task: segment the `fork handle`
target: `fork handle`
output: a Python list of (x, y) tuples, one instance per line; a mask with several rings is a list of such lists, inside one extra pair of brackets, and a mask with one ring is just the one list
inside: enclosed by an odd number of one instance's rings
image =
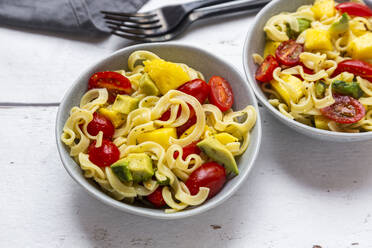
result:
[(189, 17), (190, 17), (191, 21), (195, 21), (201, 19), (218, 16), (231, 13), (242, 12), (244, 11), (246, 13), (252, 12), (256, 12), (261, 9), (268, 3), (271, 1), (269, 0), (257, 0), (259, 1), (252, 0), (248, 1), (244, 0), (240, 1), (233, 1), (229, 4), (222, 4), (215, 6), (203, 9), (198, 9), (192, 12)]
[(235, 0), (201, 0), (199, 1), (194, 1), (187, 3), (183, 4), (183, 7), (187, 13), (189, 13), (194, 10), (200, 8), (209, 6), (222, 3), (234, 1)]

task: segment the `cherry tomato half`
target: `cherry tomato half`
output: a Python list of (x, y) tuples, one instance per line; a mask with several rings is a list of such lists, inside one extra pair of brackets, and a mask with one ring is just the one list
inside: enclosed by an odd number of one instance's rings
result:
[(256, 72), (255, 75), (256, 80), (260, 81), (261, 82), (268, 82), (273, 79), (273, 72), (278, 66), (279, 68), (279, 64), (276, 59), (273, 55), (268, 55), (259, 67), (258, 67)]
[(184, 84), (177, 89), (178, 90), (195, 97), (202, 105), (205, 102), (209, 95), (210, 90), (210, 86), (203, 80), (199, 79), (194, 79)]
[(359, 60), (345, 60), (339, 63), (338, 63), (337, 67), (332, 76), (333, 78), (342, 72), (349, 72), (362, 77), (372, 82), (372, 64)]
[(165, 202), (163, 197), (162, 194), (162, 189), (164, 188), (159, 186), (154, 192), (147, 196), (146, 197), (147, 200), (152, 203), (155, 207), (160, 208), (166, 206), (166, 202)]
[(368, 17), (372, 16), (372, 10), (367, 6), (363, 4), (354, 2), (344, 2), (346, 3), (341, 3), (334, 7), (342, 13), (344, 13), (346, 12), (347, 14), (355, 16)]
[(200, 167), (191, 173), (187, 181), (186, 180), (186, 184), (192, 196), (198, 193), (200, 187), (206, 187), (210, 189), (208, 197), (209, 199), (218, 193), (226, 182), (226, 173), (224, 167), (215, 162), (209, 162), (204, 164)]
[(132, 91), (131, 84), (128, 78), (119, 73), (110, 71), (106, 71), (104, 72), (98, 72), (93, 74), (89, 80), (88, 86), (88, 90), (95, 88), (105, 88), (108, 90), (109, 96), (109, 101), (110, 103), (114, 102), (115, 99), (117, 94), (130, 94)]
[[(200, 141), (195, 141), (184, 147), (183, 148), (183, 154), (182, 159), (184, 160), (186, 159), (188, 155), (193, 154), (198, 154), (198, 156), (201, 152), (200, 148), (197, 145), (197, 143)], [(174, 153), (174, 158), (176, 159), (178, 157), (179, 153), (177, 152)]]
[(218, 107), (222, 112), (226, 111), (232, 107), (234, 100), (233, 92), (231, 87), (228, 81), (221, 77), (217, 76), (212, 76), (209, 81), (209, 84), (211, 88), (211, 91), (209, 97), (209, 102), (214, 105)]
[(288, 66), (294, 66), (299, 64), (300, 62), (300, 55), (304, 50), (304, 49), (303, 45), (298, 43), (297, 44), (295, 40), (289, 40), (281, 43), (278, 47), (275, 52), (276, 59), (277, 59), (279, 63)]
[(357, 122), (362, 119), (365, 115), (365, 109), (363, 105), (357, 100), (349, 96), (340, 95), (338, 94), (334, 94), (335, 103), (327, 107), (320, 109), (321, 113), (328, 118), (338, 123), (353, 123)]
[(104, 167), (109, 166), (118, 160), (120, 156), (120, 152), (116, 145), (110, 141), (105, 139), (102, 140), (102, 145), (99, 147), (95, 147), (96, 143), (96, 141), (92, 142), (88, 148), (89, 160), (96, 165), (100, 167)]
[(107, 139), (111, 139), (114, 133), (115, 129), (111, 121), (104, 116), (96, 112), (93, 115), (93, 120), (90, 122), (89, 123), (87, 127), (87, 130), (90, 135), (95, 136), (101, 131), (103, 132), (103, 137)]

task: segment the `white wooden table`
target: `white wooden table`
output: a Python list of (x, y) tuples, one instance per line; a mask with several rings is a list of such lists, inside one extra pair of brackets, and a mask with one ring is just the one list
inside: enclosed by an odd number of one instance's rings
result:
[[(175, 221), (154, 220), (124, 213), (103, 204), (90, 196), (70, 178), (62, 166), (56, 150), (54, 128), (58, 102), (82, 70), (101, 58), (118, 49), (135, 43), (115, 37), (103, 38), (76, 37), (69, 35), (0, 27), (0, 164), (2, 172), (0, 182), (0, 247), (192, 247), (215, 247), (310, 248), (317, 245), (324, 247), (372, 247), (372, 141), (352, 144), (329, 143), (311, 139), (294, 132), (277, 121), (264, 108), (260, 108), (263, 122), (263, 140), (260, 154), (250, 177), (231, 199), (218, 207), (198, 216)], [(213, 52), (228, 59), (243, 73), (242, 62), (242, 52), (244, 37), (254, 16), (249, 15), (218, 20), (195, 25), (176, 41), (198, 46)], [(150, 9), (164, 4), (178, 2), (174, 0), (152, 0), (143, 9)]]

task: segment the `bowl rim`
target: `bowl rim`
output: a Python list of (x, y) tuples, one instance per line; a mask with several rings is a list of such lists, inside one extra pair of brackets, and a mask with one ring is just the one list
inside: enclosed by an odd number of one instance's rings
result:
[[(92, 196), (106, 204), (123, 211), (136, 215), (158, 219), (167, 219), (167, 220), (184, 218), (205, 212), (221, 204), (233, 195), (243, 183), (250, 173), (258, 156), (262, 138), (262, 130), (261, 119), (259, 110), (257, 100), (250, 84), (246, 82), (246, 78), (242, 74), (235, 66), (219, 56), (208, 51), (195, 46), (178, 42), (173, 42), (159, 43), (148, 43), (138, 44), (122, 48), (96, 61), (82, 71), (69, 88), (64, 95), (60, 103), (56, 117), (55, 135), (59, 156), (65, 169), (72, 178)], [(110, 196), (91, 185), (83, 175), (80, 176), (76, 174), (67, 158), (63, 154), (63, 149), (67, 149), (60, 139), (60, 130), (62, 130), (64, 125), (61, 114), (66, 112), (67, 100), (74, 90), (75, 86), (79, 84), (86, 73), (101, 63), (115, 56), (128, 50), (133, 50), (148, 49), (152, 47), (162, 47), (160, 46), (185, 47), (199, 53), (203, 53), (227, 66), (237, 74), (245, 84), (248, 93), (252, 101), (251, 105), (255, 107), (257, 114), (257, 118), (255, 126), (257, 130), (257, 137), (255, 142), (250, 141), (250, 145), (254, 146), (252, 151), (252, 155), (249, 160), (244, 164), (249, 168), (240, 174), (232, 187), (213, 202), (206, 202), (194, 208), (173, 213), (166, 213), (163, 211), (155, 211), (151, 208), (139, 208), (134, 205), (127, 204), (112, 198)]]
[(243, 64), (244, 71), (247, 79), (260, 103), (261, 103), (276, 117), (283, 122), (287, 124), (292, 128), (296, 128), (303, 131), (314, 133), (318, 135), (333, 136), (339, 138), (364, 138), (368, 137), (372, 139), (372, 131), (370, 132), (351, 133), (330, 131), (308, 126), (300, 122), (291, 119), (284, 115), (278, 110), (269, 103), (267, 97), (261, 91), (258, 86), (258, 83), (254, 77), (255, 72), (251, 72), (248, 63), (248, 59), (251, 59), (252, 54), (247, 54), (251, 43), (254, 43), (253, 31), (258, 24), (262, 19), (267, 18), (271, 18), (266, 16), (266, 12), (282, 2), (284, 0), (273, 0), (265, 6), (256, 16), (251, 26), (248, 30), (244, 43), (242, 56)]

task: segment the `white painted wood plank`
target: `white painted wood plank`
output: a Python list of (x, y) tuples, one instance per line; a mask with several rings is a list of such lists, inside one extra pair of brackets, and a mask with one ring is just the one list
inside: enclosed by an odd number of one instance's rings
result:
[[(248, 180), (238, 192), (226, 203), (204, 214), (186, 219), (174, 221), (161, 221), (130, 215), (111, 208), (91, 197), (69, 177), (62, 167), (56, 150), (54, 133), (55, 107), (31, 107), (27, 108), (0, 108), (0, 164), (4, 172), (0, 182), (0, 220), (0, 247), (209, 247), (251, 247), (255, 248), (310, 247), (317, 245), (324, 247), (372, 247), (372, 197), (371, 142), (348, 144), (327, 143), (311, 139), (293, 132), (274, 119), (262, 108), (264, 135), (260, 156)], [(80, 72), (107, 54), (133, 43), (116, 37), (105, 38), (75, 37), (63, 34), (53, 34), (0, 27), (0, 86), (0, 102), (58, 102)], [(241, 53), (245, 35), (253, 16), (246, 16), (206, 22), (193, 27), (175, 41), (199, 46), (226, 58), (242, 72)], [(144, 10), (175, 2), (175, 0), (153, 0), (145, 6)]]
[[(0, 102), (40, 102), (47, 103), (60, 101), (64, 94), (81, 72), (105, 56), (119, 49), (135, 43), (118, 37), (75, 37), (71, 35), (32, 31), (24, 29), (11, 29), (0, 26), (0, 52), (1, 56), (0, 65), (0, 84), (2, 89), (0, 93)], [(242, 53), (244, 37), (253, 18), (253, 14), (246, 16), (232, 17), (210, 21), (204, 21), (191, 27), (186, 33), (175, 40), (175, 42), (180, 42), (201, 47), (227, 59), (243, 72), (242, 67)], [(173, 0), (162, 1), (156, 0), (145, 6), (144, 11), (169, 3), (177, 3)]]
[(160, 247), (252, 247), (257, 248), (279, 247), (311, 247), (316, 244), (324, 247), (371, 247), (372, 241), (372, 204), (371, 191), (372, 185), (371, 148), (372, 142), (349, 144), (328, 143), (306, 138), (288, 129), (261, 108), (264, 123), (263, 128), (264, 137), (259, 158), (249, 178), (232, 198), (220, 206), (201, 215), (177, 221), (167, 221), (153, 220), (124, 213), (103, 204), (90, 196), (70, 178), (63, 168), (57, 153), (54, 134), (55, 107), (41, 108), (0, 108), (1, 123), (0, 130), (0, 164), (3, 172), (0, 182), (0, 220), (0, 247)]

